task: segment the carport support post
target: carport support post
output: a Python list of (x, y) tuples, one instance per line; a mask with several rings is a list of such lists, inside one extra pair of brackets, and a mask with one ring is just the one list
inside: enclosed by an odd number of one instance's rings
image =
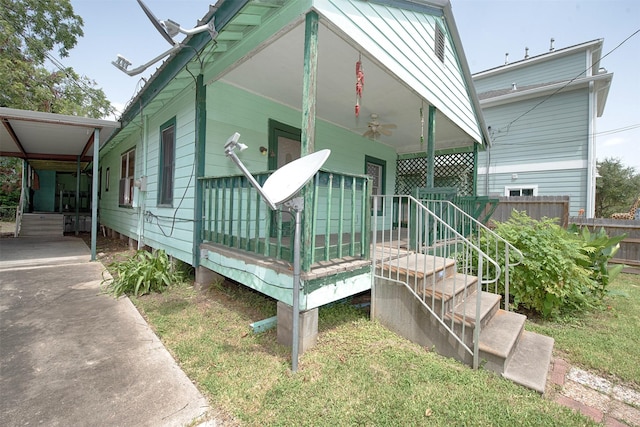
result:
[(79, 225), (80, 193), (81, 165), (81, 157), (80, 154), (77, 158), (76, 184), (75, 205), (75, 235), (78, 236), (79, 234)]
[(99, 187), (98, 189), (99, 175), (99, 152), (100, 140), (99, 136), (100, 130), (96, 128), (94, 129), (93, 152), (93, 163), (92, 186), (92, 199), (91, 205), (92, 209), (91, 222), (91, 262), (96, 260), (97, 223), (98, 207), (98, 195)]

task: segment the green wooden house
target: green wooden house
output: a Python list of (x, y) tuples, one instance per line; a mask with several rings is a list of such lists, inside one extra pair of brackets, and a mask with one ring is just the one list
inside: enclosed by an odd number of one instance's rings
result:
[[(128, 236), (141, 246), (164, 249), (171, 255), (198, 268), (197, 281), (206, 283), (215, 272), (278, 300), (278, 336), (287, 341), (285, 308), (292, 306), (292, 215), (284, 208), (272, 212), (223, 151), (226, 140), (237, 131), (248, 148), (237, 155), (261, 184), (271, 172), (292, 160), (321, 149), (331, 149), (330, 158), (303, 191), (300, 308), (304, 322), (301, 350), (312, 344), (317, 330), (317, 307), (372, 289), (378, 277), (380, 285), (404, 283), (404, 290), (417, 277), (443, 278), (445, 271), (439, 267), (427, 274), (427, 262), (443, 266), (464, 248), (482, 251), (464, 236), (477, 227), (472, 217), (466, 226), (458, 224), (459, 209), (446, 200), (433, 201), (428, 207), (420, 201), (444, 194), (455, 197), (475, 195), (477, 152), (488, 139), (449, 1), (277, 0), (224, 1), (211, 8), (199, 24), (214, 22), (217, 34), (213, 40), (208, 31), (188, 36), (152, 76), (121, 117), (122, 127), (100, 151), (102, 177), (100, 223), (113, 233)], [(435, 340), (451, 348), (442, 352), (478, 366), (479, 339), (470, 335), (469, 317), (435, 314), (415, 288), (409, 291), (426, 311), (455, 339), (412, 338), (428, 346)], [(372, 315), (384, 322), (391, 306), (372, 296)], [(499, 266), (488, 279), (480, 263), (478, 283), (485, 287), (497, 280)], [(466, 294), (467, 274), (452, 287)], [(424, 264), (419, 275), (408, 271), (408, 265)], [(472, 300), (481, 307), (480, 290)], [(461, 325), (445, 324), (455, 318)], [(434, 187), (446, 187), (446, 191), (433, 191)]]

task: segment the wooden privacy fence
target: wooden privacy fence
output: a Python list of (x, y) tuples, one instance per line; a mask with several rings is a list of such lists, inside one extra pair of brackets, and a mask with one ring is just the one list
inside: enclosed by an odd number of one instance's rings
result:
[(570, 217), (569, 223), (588, 227), (590, 231), (597, 231), (603, 226), (608, 236), (613, 237), (624, 233), (626, 236), (620, 244), (620, 248), (612, 262), (625, 264), (631, 266), (640, 267), (640, 220), (621, 220), (605, 218), (590, 219), (579, 217)]
[(504, 196), (498, 198), (499, 202), (495, 211), (491, 217), (491, 221), (496, 221), (503, 222), (509, 219), (513, 210), (526, 211), (528, 216), (534, 219), (539, 220), (544, 217), (551, 218), (559, 218), (559, 225), (566, 228), (569, 223), (569, 196), (524, 196), (508, 197)]

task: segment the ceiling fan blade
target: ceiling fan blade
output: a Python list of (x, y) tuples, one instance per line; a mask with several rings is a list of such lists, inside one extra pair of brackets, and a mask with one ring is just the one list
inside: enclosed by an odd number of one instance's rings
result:
[(388, 129), (396, 129), (398, 125), (390, 123), (388, 124), (382, 124), (381, 127)]
[(366, 131), (362, 134), (362, 136), (369, 137), (373, 137), (374, 135), (374, 131), (371, 129), (370, 129)]
[(389, 136), (393, 133), (387, 129), (383, 127), (379, 127), (378, 130), (378, 132), (386, 136)]

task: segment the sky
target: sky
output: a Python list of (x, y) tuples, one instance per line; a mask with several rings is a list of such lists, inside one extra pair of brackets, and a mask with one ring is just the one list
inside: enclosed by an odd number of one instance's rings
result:
[[(471, 71), (475, 73), (503, 65), (505, 61), (505, 53), (509, 53), (509, 63), (522, 59), (528, 46), (530, 57), (548, 52), (551, 37), (555, 39), (554, 48), (559, 49), (598, 39), (604, 39), (601, 66), (614, 74), (603, 115), (596, 120), (597, 148), (597, 159), (617, 158), (640, 173), (640, 31), (640, 0), (451, 0), (453, 13)], [(63, 66), (71, 66), (78, 73), (94, 80), (103, 90), (114, 107), (121, 112), (142, 86), (143, 78), (148, 78), (161, 63), (156, 63), (139, 75), (130, 77), (110, 64), (120, 53), (132, 63), (130, 69), (143, 65), (170, 47), (155, 29), (135, 0), (70, 0), (75, 12), (84, 19), (84, 35), (67, 58), (58, 59)], [(207, 13), (209, 4), (216, 0), (143, 0), (159, 20), (171, 19), (185, 28), (192, 28)]]

